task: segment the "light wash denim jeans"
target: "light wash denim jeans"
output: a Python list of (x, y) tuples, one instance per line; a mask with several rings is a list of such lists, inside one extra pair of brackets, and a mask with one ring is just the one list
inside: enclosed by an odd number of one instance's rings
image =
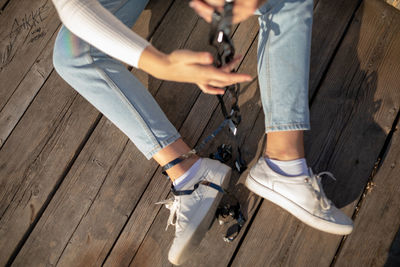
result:
[[(54, 67), (61, 77), (127, 135), (143, 154), (149, 159), (160, 150), (181, 137), (175, 128), (169, 121), (152, 96), (133, 74), (128, 71), (124, 65), (81, 40), (63, 26), (59, 31), (55, 44), (53, 56)], [(255, 13), (259, 15), (260, 29), (258, 48), (258, 69), (261, 98), (265, 115), (265, 126), (266, 132), (276, 131), (303, 130), (309, 129), (308, 87), (313, 0), (270, 0)], [(126, 25), (131, 28), (147, 4), (148, 0), (99, 0), (101, 4), (110, 11)]]

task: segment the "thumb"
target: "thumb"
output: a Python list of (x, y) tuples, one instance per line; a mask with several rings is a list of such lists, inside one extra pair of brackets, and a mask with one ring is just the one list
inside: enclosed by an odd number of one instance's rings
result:
[(207, 52), (196, 52), (188, 50), (177, 50), (179, 51), (174, 51), (172, 54), (174, 62), (175, 61), (177, 61), (188, 64), (204, 64), (204, 65), (208, 64), (212, 64), (213, 60), (213, 58), (211, 54)]

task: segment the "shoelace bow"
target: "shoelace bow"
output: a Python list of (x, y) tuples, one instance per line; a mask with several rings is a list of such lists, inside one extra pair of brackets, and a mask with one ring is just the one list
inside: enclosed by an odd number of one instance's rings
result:
[(332, 204), (328, 198), (326, 196), (322, 187), (321, 181), (323, 175), (326, 175), (332, 179), (336, 181), (336, 179), (332, 173), (325, 171), (326, 172), (321, 172), (317, 174), (313, 174), (312, 170), (310, 168), (310, 176), (315, 178), (316, 183), (317, 182), (318, 187), (317, 189), (319, 190), (315, 190), (313, 184), (311, 184), (313, 191), (316, 195), (316, 197), (320, 202), (321, 207), (325, 210), (329, 210), (331, 208), (331, 204)]
[(170, 224), (176, 227), (177, 221), (176, 219), (174, 223), (174, 220), (177, 216), (178, 211), (180, 206), (178, 198), (170, 198), (159, 202), (157, 202), (154, 204), (161, 205), (165, 205), (166, 208), (170, 210), (170, 214), (168, 219), (166, 228), (164, 229), (167, 230)]

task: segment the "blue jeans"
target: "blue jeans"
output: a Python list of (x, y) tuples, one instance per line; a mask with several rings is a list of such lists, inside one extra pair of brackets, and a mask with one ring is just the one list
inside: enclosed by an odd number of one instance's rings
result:
[[(54, 66), (61, 77), (119, 128), (138, 148), (145, 156), (149, 159), (160, 150), (181, 137), (175, 128), (169, 121), (152, 96), (133, 74), (127, 70), (124, 65), (93, 47), (72, 34), (64, 25), (59, 32), (54, 46), (53, 61)], [(260, 29), (258, 48), (258, 73), (262, 102), (265, 115), (265, 126), (266, 132), (296, 130), (309, 130), (308, 88), (313, 0), (270, 0), (255, 12), (259, 15)], [(148, 0), (99, 0), (101, 4), (110, 11), (126, 25), (131, 28), (147, 4)]]

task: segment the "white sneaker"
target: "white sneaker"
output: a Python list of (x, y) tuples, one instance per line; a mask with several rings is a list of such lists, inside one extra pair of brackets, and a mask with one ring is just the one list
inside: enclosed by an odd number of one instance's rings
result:
[(250, 171), (245, 183), (249, 190), (266, 199), (278, 205), (308, 225), (322, 231), (334, 234), (343, 235), (351, 234), (353, 227), (353, 222), (326, 197), (320, 182), (321, 176), (325, 174), (335, 179), (331, 173), (327, 172), (323, 172), (319, 174), (313, 174), (311, 168), (309, 168), (309, 176), (303, 176), (289, 177), (281, 175), (273, 171), (268, 165), (262, 156), (254, 167)]
[(200, 168), (196, 175), (181, 189), (178, 191), (171, 190), (175, 197), (157, 204), (166, 204), (166, 206), (171, 212), (168, 220), (167, 229), (169, 225), (175, 225), (175, 236), (169, 252), (168, 258), (171, 263), (175, 265), (179, 265), (186, 261), (192, 254), (201, 241), (208, 229), (215, 215), (216, 210), (223, 194), (223, 193), (217, 190), (220, 188), (225, 188), (229, 185), (229, 181), (231, 172), (231, 168), (226, 165), (219, 162), (220, 161), (204, 158), (203, 157)]

